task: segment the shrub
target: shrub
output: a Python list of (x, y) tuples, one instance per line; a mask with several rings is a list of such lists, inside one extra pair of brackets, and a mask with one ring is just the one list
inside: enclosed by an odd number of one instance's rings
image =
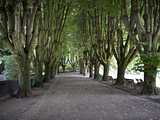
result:
[(7, 80), (18, 80), (18, 66), (15, 60), (13, 55), (9, 55), (11, 56), (5, 56), (4, 59), (5, 65), (5, 69), (4, 73)]

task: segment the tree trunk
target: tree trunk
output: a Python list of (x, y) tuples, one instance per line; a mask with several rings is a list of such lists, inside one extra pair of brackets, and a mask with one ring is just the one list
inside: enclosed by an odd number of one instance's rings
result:
[(57, 68), (57, 74), (61, 73), (60, 72), (60, 65), (58, 65)]
[(72, 68), (72, 71), (75, 72), (76, 72), (76, 64), (74, 63), (71, 64)]
[(93, 76), (93, 67), (92, 63), (90, 63), (89, 68), (89, 77), (92, 78)]
[(63, 74), (66, 70), (64, 69), (66, 69), (66, 65), (62, 64)]
[(84, 60), (82, 59), (80, 59), (79, 64), (80, 70), (80, 74), (86, 75), (85, 74), (85, 67)]
[(37, 64), (37, 76), (36, 74), (37, 78), (36, 76), (37, 80), (36, 85), (40, 87), (43, 87), (43, 75), (42, 77), (43, 68), (40, 62), (38, 66)]
[(82, 73), (85, 77), (86, 73), (86, 69), (85, 64), (83, 64), (82, 69)]
[(125, 73), (125, 69), (123, 65), (118, 65), (117, 79), (115, 84), (118, 85), (123, 85), (124, 83), (124, 81), (125, 77), (124, 79)]
[(50, 78), (49, 79), (50, 73), (50, 67), (48, 62), (46, 63), (45, 64), (45, 73), (44, 82), (48, 82)]
[(57, 66), (53, 65), (50, 70), (50, 79), (54, 79), (56, 74), (56, 67)]
[(54, 67), (53, 65), (49, 67), (51, 68), (48, 70), (50, 70), (49, 73), (49, 79), (50, 81), (53, 77), (53, 73)]
[(104, 71), (102, 80), (106, 81), (108, 77), (107, 77), (109, 74), (109, 64), (105, 64), (103, 65), (104, 67)]
[(145, 94), (152, 95), (150, 94), (157, 95), (156, 82), (157, 69), (158, 68), (152, 65), (146, 64), (144, 64), (144, 81), (143, 88), (141, 92), (143, 94)]
[(20, 83), (20, 94), (22, 97), (26, 97), (30, 95), (31, 93), (31, 88), (30, 73), (30, 64), (28, 54), (24, 54), (24, 58), (20, 59), (19, 63), (18, 63), (20, 67), (20, 77), (19, 75), (20, 79), (19, 77)]
[(83, 74), (83, 69), (81, 63), (79, 67), (80, 69), (80, 74)]
[(55, 78), (56, 74), (56, 69), (53, 69), (52, 74), (51, 78), (52, 77), (53, 80)]
[(97, 79), (99, 75), (99, 70), (100, 64), (99, 63), (95, 63), (94, 68), (94, 79)]

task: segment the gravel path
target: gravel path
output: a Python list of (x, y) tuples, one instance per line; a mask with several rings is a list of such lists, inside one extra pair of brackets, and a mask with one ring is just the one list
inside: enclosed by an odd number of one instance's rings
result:
[(147, 99), (143, 96), (133, 96), (127, 93), (117, 89), (102, 84), (96, 81), (90, 80), (77, 74), (66, 73), (68, 74), (62, 74), (56, 78), (57, 82), (56, 81), (56, 86), (52, 83), (48, 89), (44, 94), (36, 97), (32, 97), (23, 99), (11, 99), (0, 103), (0, 120), (160, 120), (160, 104), (151, 100)]

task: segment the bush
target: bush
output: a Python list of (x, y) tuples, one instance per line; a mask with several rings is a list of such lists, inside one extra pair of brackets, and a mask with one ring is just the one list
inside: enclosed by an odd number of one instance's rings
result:
[(6, 80), (18, 80), (18, 66), (15, 60), (13, 55), (9, 55), (11, 56), (5, 56), (4, 59), (5, 65), (5, 69), (4, 73), (6, 78)]

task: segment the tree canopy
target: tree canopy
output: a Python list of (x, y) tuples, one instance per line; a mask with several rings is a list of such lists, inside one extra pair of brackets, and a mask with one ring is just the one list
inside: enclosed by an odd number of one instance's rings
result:
[(4, 49), (6, 47), (10, 50), (18, 66), (20, 76), (19, 77), (21, 92), (22, 96), (28, 96), (31, 91), (31, 77), (34, 75), (36, 81), (36, 85), (43, 86), (43, 83), (53, 79), (61, 66), (65, 72), (66, 65), (68, 62), (72, 66), (74, 71), (79, 67), (80, 72), (85, 75), (86, 71), (90, 71), (90, 78), (94, 72), (96, 78), (97, 78), (101, 64), (104, 68), (103, 80), (107, 80), (109, 77), (109, 68), (113, 60), (113, 56), (116, 60), (118, 73), (117, 74), (116, 85), (124, 85), (126, 81), (125, 76), (125, 72), (129, 64), (138, 56), (141, 62), (144, 74), (144, 79), (142, 93), (145, 94), (156, 94), (157, 92), (155, 83), (156, 77), (160, 64), (160, 2), (157, 0), (20, 0), (16, 1), (12, 0), (0, 0), (0, 43), (1, 41), (0, 48)]

